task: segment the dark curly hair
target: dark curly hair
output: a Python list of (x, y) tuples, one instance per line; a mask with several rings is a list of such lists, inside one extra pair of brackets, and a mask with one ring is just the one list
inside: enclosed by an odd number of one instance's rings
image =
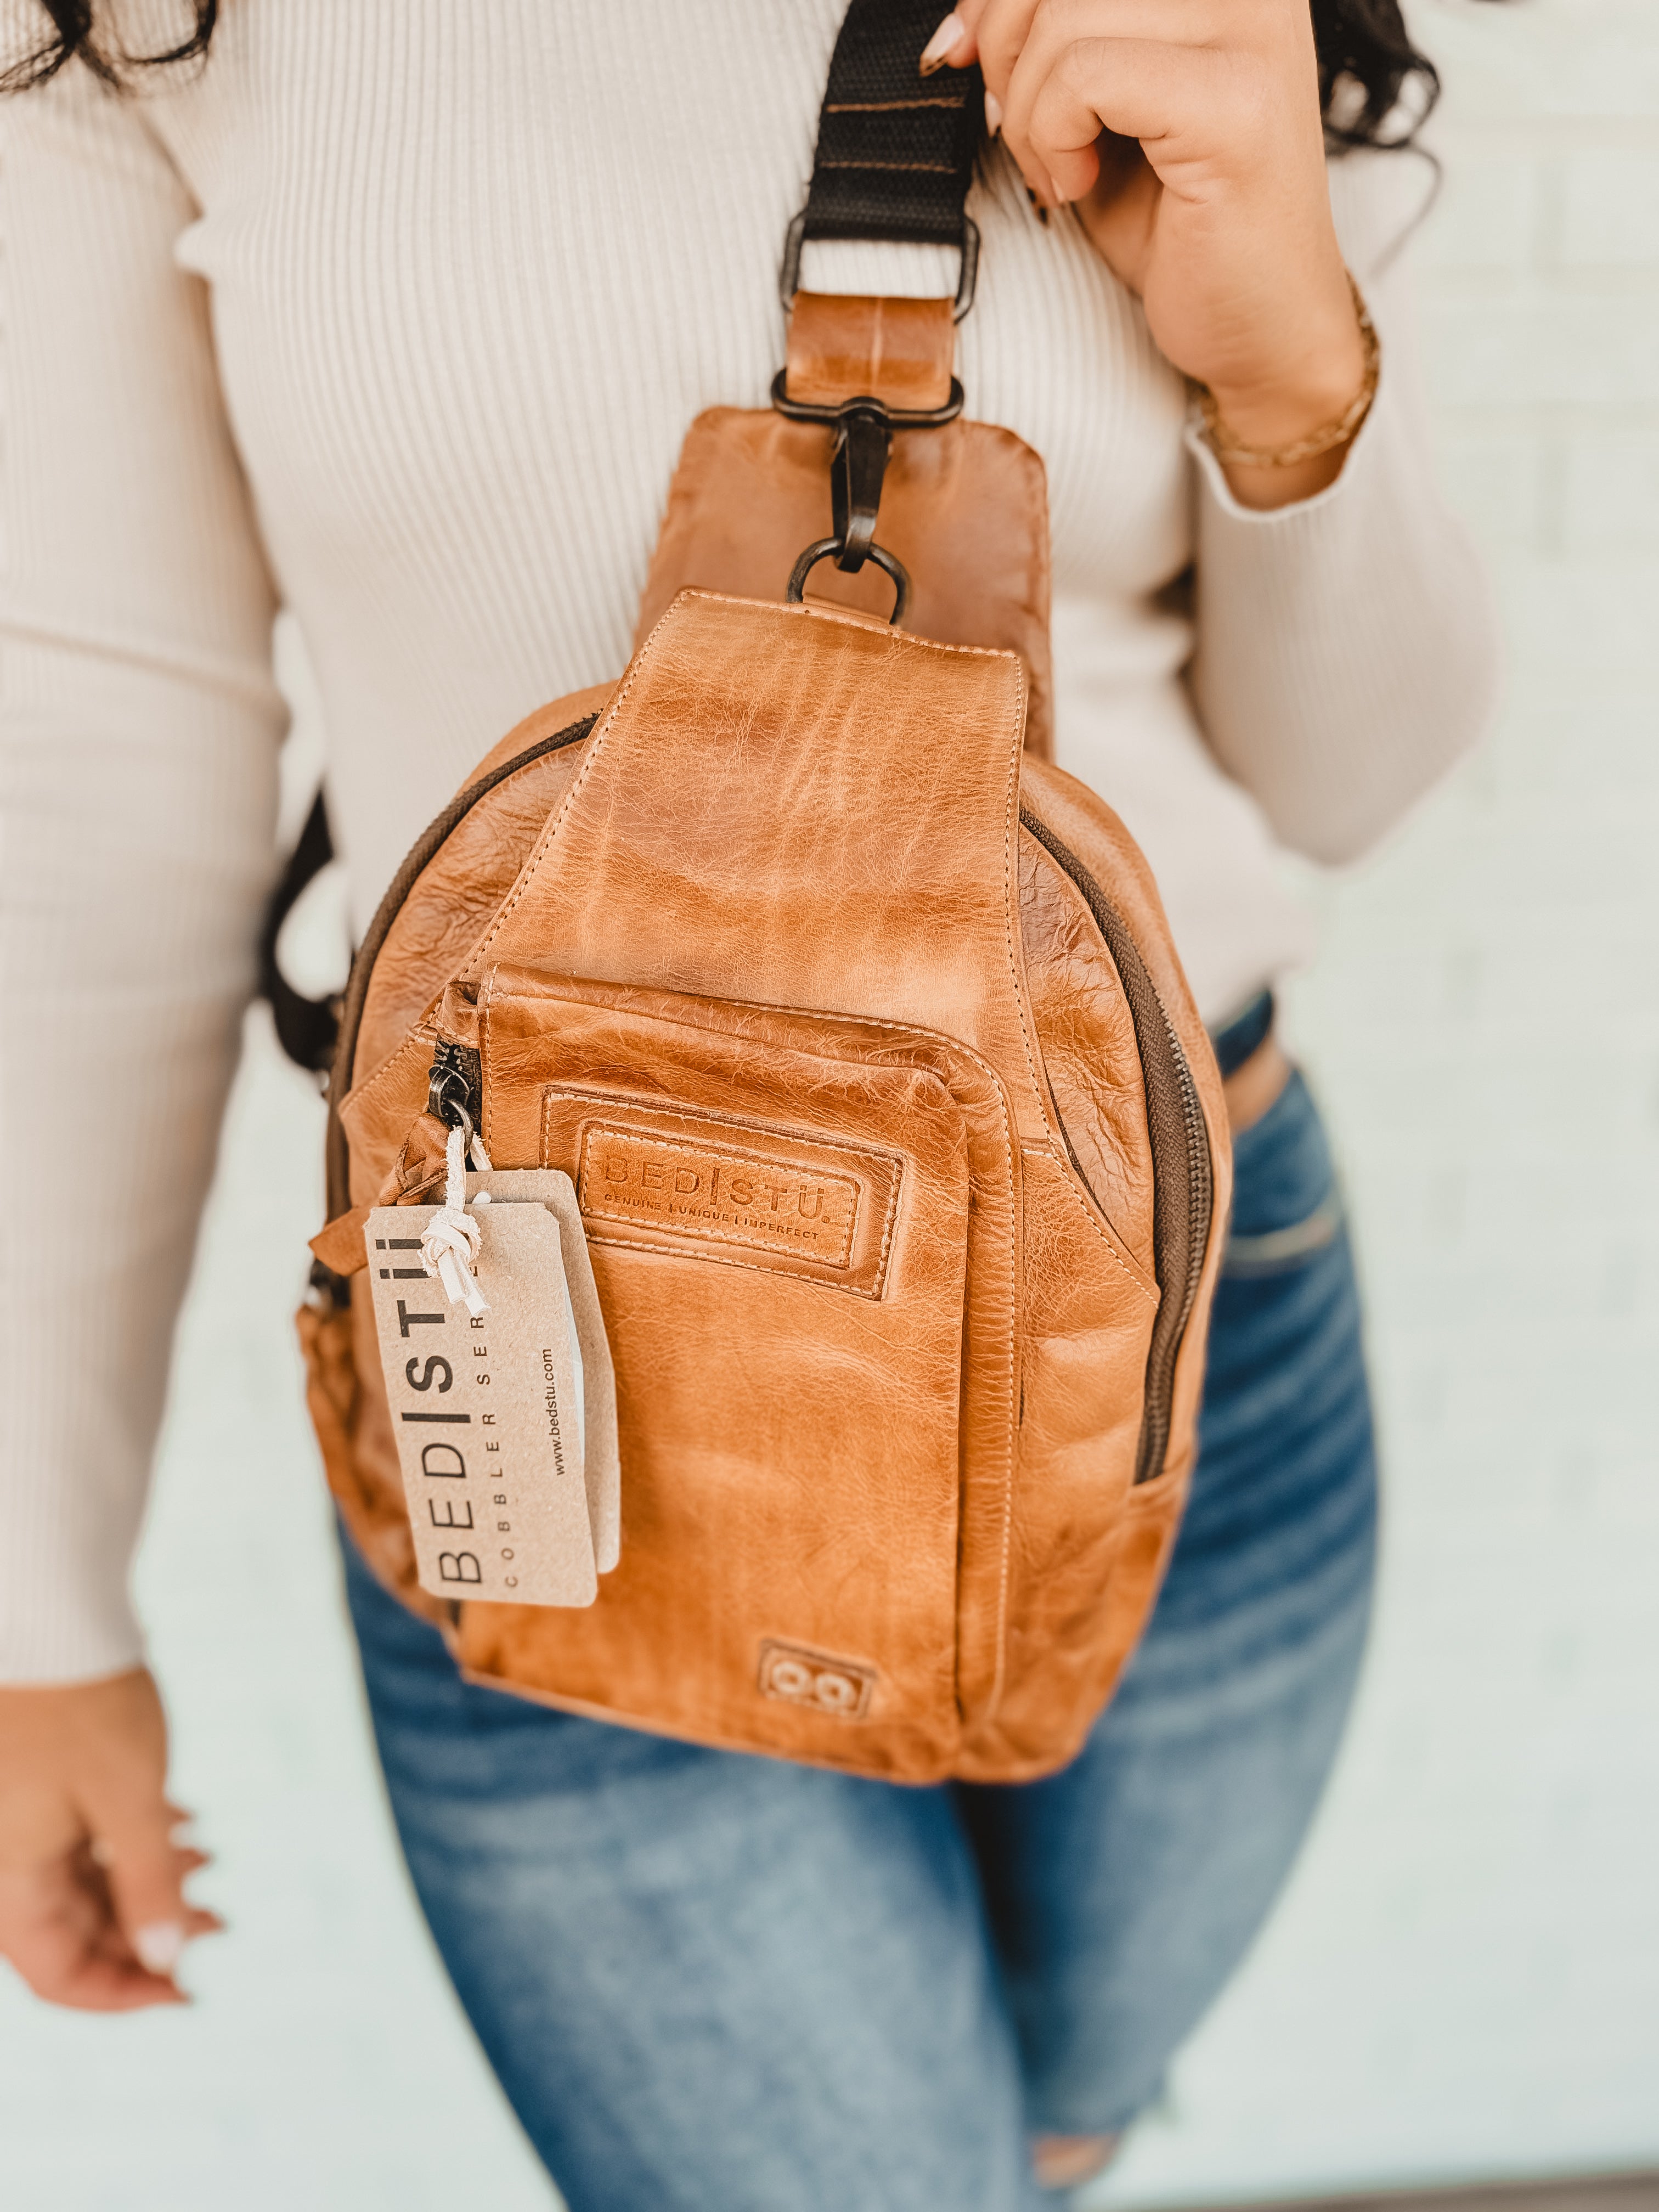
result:
[(50, 19), (52, 31), (37, 50), (14, 64), (0, 78), (0, 91), (23, 89), (50, 79), (72, 60), (80, 59), (104, 82), (118, 86), (131, 71), (153, 70), (199, 58), (206, 52), (219, 16), (219, 0), (194, 0), (195, 27), (190, 34), (168, 49), (144, 57), (110, 52), (97, 38), (95, 0), (40, 0), (45, 15)]
[[(1440, 81), (1433, 64), (1410, 40), (1397, 0), (1310, 0), (1328, 140), (1334, 152), (1363, 146), (1403, 145), (1410, 141), (1437, 99)], [(165, 51), (141, 57), (112, 52), (97, 40), (94, 0), (40, 0), (52, 29), (39, 48), (0, 78), (0, 89), (10, 90), (44, 82), (76, 58), (112, 86), (133, 74), (198, 58), (206, 52), (220, 13), (219, 0), (194, 0), (195, 26), (189, 34)]]

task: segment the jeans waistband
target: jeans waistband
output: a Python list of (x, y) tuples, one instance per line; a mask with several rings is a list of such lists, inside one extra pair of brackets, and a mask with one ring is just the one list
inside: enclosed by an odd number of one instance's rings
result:
[(1212, 1032), (1211, 1040), (1223, 1079), (1226, 1079), (1248, 1060), (1272, 1033), (1275, 1014), (1275, 1000), (1272, 989), (1265, 989), (1220, 1030)]

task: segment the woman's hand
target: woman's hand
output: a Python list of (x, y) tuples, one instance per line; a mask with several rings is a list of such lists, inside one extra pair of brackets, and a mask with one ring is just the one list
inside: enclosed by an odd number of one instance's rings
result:
[[(1366, 368), (1362, 338), (1331, 216), (1315, 47), (1307, 0), (961, 0), (930, 42), (925, 62), (964, 67), (978, 55), (988, 87), (988, 111), (1040, 204), (1072, 205), (1113, 272), (1141, 296), (1152, 335), (1174, 366), (1212, 390), (1225, 425), (1243, 445), (1268, 449), (1289, 444), (1339, 418), (1361, 388)], [(1265, 506), (1309, 495), (1340, 469), (1340, 450), (1286, 470), (1228, 466), (1239, 495)]]
[(187, 1816), (166, 1798), (167, 1730), (159, 1694), (146, 1669), (64, 1686), (0, 1687), (0, 1951), (39, 1996), (67, 2006), (111, 2013), (185, 2001), (173, 1975), (185, 1942), (221, 1926), (216, 1916), (190, 1905), (182, 1891), (186, 1876), (207, 1861), (202, 1852), (174, 1844), (172, 1832)]

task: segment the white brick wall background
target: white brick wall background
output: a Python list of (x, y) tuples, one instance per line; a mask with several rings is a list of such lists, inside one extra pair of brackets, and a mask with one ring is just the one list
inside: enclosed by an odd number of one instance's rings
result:
[[(1357, 1723), (1314, 1841), (1277, 1917), (1098, 2201), (1117, 2205), (1659, 2162), (1659, 1662), (1653, 1633), (1659, 1537), (1659, 22), (1654, 0), (1420, 0), (1413, 23), (1446, 68), (1445, 194), (1420, 244), (1429, 362), (1447, 476), (1493, 562), (1513, 645), (1510, 699), (1496, 740), (1381, 856), (1321, 897), (1330, 915), (1325, 956), (1291, 995), (1292, 1024), (1337, 1124), (1368, 1283), (1389, 1492), (1382, 1616)], [(440, 1979), (395, 1856), (369, 1759), (287, 1331), (301, 1244), (316, 1219), (318, 1109), (255, 1022), (191, 1304), (141, 1584), (175, 1716), (180, 1784), (219, 1859), (204, 1887), (234, 1929), (191, 1962), (192, 2012), (109, 2023), (46, 2012), (0, 1985), (0, 2195), (20, 2212), (443, 2212), (459, 2197), (511, 2212), (550, 2203)]]

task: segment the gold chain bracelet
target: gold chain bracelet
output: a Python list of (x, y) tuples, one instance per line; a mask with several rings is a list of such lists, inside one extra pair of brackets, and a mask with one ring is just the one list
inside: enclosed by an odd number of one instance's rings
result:
[(1351, 272), (1346, 278), (1358, 316), (1364, 350), (1364, 373), (1359, 390), (1340, 416), (1308, 434), (1279, 447), (1258, 448), (1244, 444), (1225, 426), (1212, 392), (1200, 383), (1196, 387), (1206, 437), (1218, 460), (1247, 467), (1285, 468), (1311, 459), (1349, 441), (1355, 435), (1370, 410), (1378, 386), (1381, 356), (1380, 342), (1366, 304)]

